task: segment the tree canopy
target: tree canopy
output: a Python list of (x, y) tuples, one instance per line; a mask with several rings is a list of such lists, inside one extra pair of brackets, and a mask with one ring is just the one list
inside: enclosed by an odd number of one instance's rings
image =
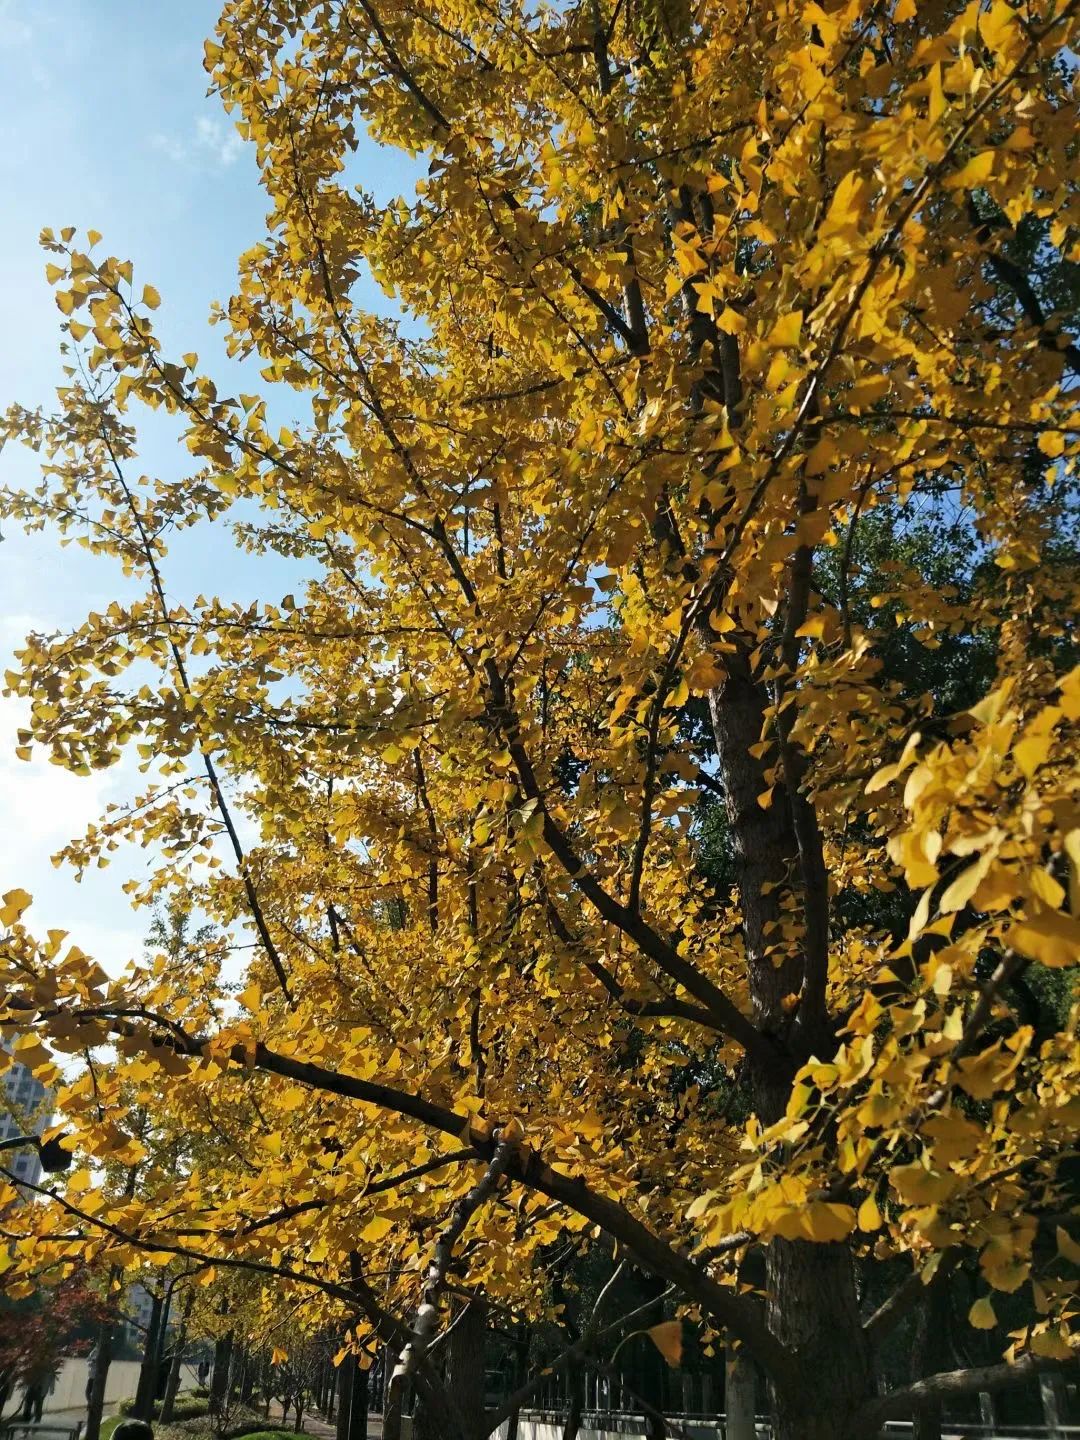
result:
[[(44, 1203), (22, 1208), (14, 1264), (92, 1257), (122, 1267), (195, 1258), (309, 1295), (312, 1328), (345, 1315), (354, 1349), (377, 1334), (430, 1399), (441, 1383), (427, 1355), (455, 1290), (536, 1318), (555, 1313), (542, 1266), (560, 1238), (601, 1234), (662, 1283), (703, 1334), (739, 1345), (767, 1374), (778, 1440), (866, 1436), (889, 1415), (1070, 1363), (1075, 1355), (1077, 1033), (1069, 968), (1080, 958), (1076, 509), (1078, 180), (1076, 126), (1077, 3), (581, 1), (548, 8), (517, 0), (230, 0), (205, 54), (212, 84), (256, 153), (270, 211), (215, 322), (270, 388), (227, 396), (191, 354), (168, 357), (154, 333), (158, 294), (90, 233), (44, 231), (68, 364), (54, 414), (11, 408), (2, 433), (41, 452), (41, 483), (2, 495), (2, 513), (111, 559), (135, 585), (71, 633), (28, 636), (7, 685), (31, 705), (24, 745), (81, 774), (137, 749), (147, 786), (63, 852), (83, 868), (132, 839), (155, 859), (133, 902), (167, 899), (213, 931), (112, 977), (61, 934), (34, 936), (25, 892), (4, 897), (4, 1019), (22, 1063), (57, 1078), (77, 1169)], [(959, 1269), (974, 1276), (970, 1326), (993, 1333), (984, 1364), (877, 1395), (875, 1355), (890, 1327)], [(169, 535), (208, 523), (306, 568), (296, 594), (245, 605), (170, 591)], [(136, 420), (142, 406), (177, 416), (194, 463), (180, 483), (139, 474)], [(377, 206), (355, 165), (360, 130), (422, 165), (414, 195)], [(223, 956), (240, 935), (255, 942), (240, 995), (223, 983)], [(145, 1117), (188, 1142), (182, 1158), (140, 1140)], [(861, 1277), (881, 1273), (898, 1288), (870, 1314)], [(380, 315), (355, 302), (361, 274), (388, 296)], [(267, 420), (290, 386), (301, 418), (285, 429)], [(746, 1250), (764, 1253), (762, 1285), (737, 1281)], [(446, 1434), (476, 1433), (450, 1406)]]

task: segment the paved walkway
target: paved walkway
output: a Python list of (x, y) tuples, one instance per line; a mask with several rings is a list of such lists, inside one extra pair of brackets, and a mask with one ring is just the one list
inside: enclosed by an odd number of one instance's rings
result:
[[(304, 1417), (304, 1431), (307, 1435), (316, 1437), (320, 1440), (332, 1440), (336, 1435), (336, 1425), (328, 1422), (315, 1412), (308, 1412)], [(382, 1432), (381, 1416), (373, 1415), (368, 1418), (368, 1440), (381, 1440)], [(277, 1402), (273, 1402), (271, 1408), (271, 1421), (275, 1421), (284, 1429), (291, 1431), (294, 1423), (291, 1419), (287, 1425), (281, 1421), (281, 1407)]]

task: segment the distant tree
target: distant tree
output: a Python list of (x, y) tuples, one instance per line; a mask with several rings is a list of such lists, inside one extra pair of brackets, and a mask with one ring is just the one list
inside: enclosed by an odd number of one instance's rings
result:
[(105, 1316), (108, 1307), (83, 1276), (76, 1274), (54, 1287), (39, 1286), (32, 1295), (12, 1298), (6, 1290), (0, 1292), (0, 1418), (17, 1387), (39, 1386), (46, 1391), (55, 1379), (64, 1355), (86, 1353), (91, 1348), (93, 1327)]

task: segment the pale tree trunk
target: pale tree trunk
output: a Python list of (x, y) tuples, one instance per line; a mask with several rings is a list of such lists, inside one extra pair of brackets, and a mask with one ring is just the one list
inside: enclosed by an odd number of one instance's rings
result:
[(1047, 1375), (1040, 1377), (1039, 1385), (1045, 1423), (1050, 1437), (1055, 1440), (1064, 1435), (1065, 1389), (1061, 1375)]
[(743, 1353), (729, 1347), (725, 1367), (725, 1390), (724, 1411), (725, 1417), (724, 1440), (756, 1440), (755, 1418), (756, 1406), (755, 1377), (752, 1364)]
[[(528, 1338), (522, 1340), (519, 1335), (518, 1342), (514, 1348), (514, 1361), (510, 1387), (512, 1391), (523, 1382), (527, 1368), (527, 1354), (529, 1346)], [(508, 1420), (506, 1440), (518, 1440), (520, 1420), (520, 1410), (515, 1408)]]
[(401, 1440), (404, 1385), (392, 1387), (391, 1382), (395, 1364), (396, 1355), (390, 1346), (385, 1346), (383, 1354), (383, 1379), (382, 1430), (383, 1440)]
[[(441, 1359), (447, 1400), (450, 1406), (450, 1413), (460, 1420), (466, 1436), (479, 1438), (487, 1435), (484, 1405), (485, 1372), (486, 1308), (480, 1300), (471, 1300), (454, 1319), (446, 1341), (431, 1356), (433, 1363)], [(447, 1416), (436, 1409), (441, 1403), (432, 1396), (422, 1397), (414, 1389), (413, 1424), (413, 1440), (444, 1440), (450, 1430)]]

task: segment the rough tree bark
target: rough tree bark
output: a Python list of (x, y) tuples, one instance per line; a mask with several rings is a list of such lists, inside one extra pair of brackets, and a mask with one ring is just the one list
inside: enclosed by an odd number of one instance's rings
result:
[[(941, 1308), (938, 1303), (939, 1287), (930, 1286), (923, 1298), (917, 1313), (916, 1327), (911, 1354), (910, 1375), (913, 1382), (934, 1371), (933, 1354), (936, 1346), (940, 1352), (942, 1337), (940, 1329)], [(939, 1400), (929, 1400), (913, 1412), (912, 1440), (941, 1440), (942, 1409)]]
[(144, 1341), (143, 1353), (134, 1402), (131, 1413), (133, 1418), (149, 1421), (153, 1419), (153, 1407), (159, 1349), (158, 1340), (161, 1329), (164, 1301), (161, 1295), (152, 1293), (150, 1317)]
[(335, 1417), (335, 1407), (340, 1376), (339, 1375), (340, 1367), (330, 1366), (324, 1389), (324, 1415), (327, 1423), (334, 1423)]
[(194, 1294), (190, 1289), (186, 1296), (174, 1347), (160, 1413), (160, 1422), (164, 1425), (171, 1421), (179, 1383), (183, 1354), (187, 1336), (187, 1331), (194, 1300)]
[(369, 1387), (369, 1372), (358, 1367), (354, 1377), (348, 1440), (367, 1440), (370, 1392)]
[(93, 1367), (87, 1395), (87, 1419), (83, 1434), (85, 1440), (98, 1440), (103, 1412), (108, 1374), (112, 1356), (114, 1327), (111, 1321), (103, 1321), (98, 1328), (95, 1345), (96, 1361)]
[[(806, 967), (797, 953), (775, 964), (769, 948), (778, 940), (783, 891), (799, 888), (800, 855), (790, 800), (779, 783), (767, 808), (758, 801), (768, 788), (761, 762), (749, 752), (761, 739), (770, 697), (751, 671), (745, 647), (726, 657), (728, 677), (710, 696), (710, 708), (739, 887), (750, 992), (757, 1026), (777, 1043), (778, 1059), (748, 1057), (755, 1109), (766, 1126), (783, 1114), (795, 1068), (826, 1038), (819, 1023), (799, 1025), (799, 1007), (805, 1003), (809, 1014), (818, 1001), (804, 989)], [(766, 1314), (768, 1327), (794, 1356), (793, 1375), (782, 1385), (769, 1385), (775, 1440), (854, 1440), (856, 1411), (874, 1396), (874, 1369), (856, 1297), (853, 1258), (849, 1246), (777, 1239), (766, 1247)]]
[(478, 1436), (485, 1435), (485, 1364), (487, 1329), (486, 1305), (480, 1299), (474, 1299), (467, 1303), (463, 1312), (454, 1324), (447, 1340), (446, 1371), (447, 1386), (467, 1427), (467, 1434)]
[(217, 1416), (227, 1407), (233, 1343), (232, 1331), (215, 1341), (209, 1400), (209, 1411), (212, 1416)]
[(338, 1405), (336, 1427), (336, 1440), (366, 1440), (369, 1402), (368, 1372), (360, 1369), (354, 1357), (348, 1355), (338, 1369)]

